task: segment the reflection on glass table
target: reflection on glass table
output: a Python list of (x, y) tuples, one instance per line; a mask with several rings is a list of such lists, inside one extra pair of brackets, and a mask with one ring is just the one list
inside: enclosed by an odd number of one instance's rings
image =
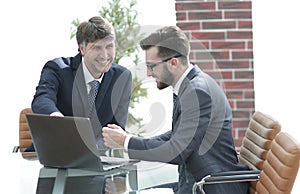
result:
[[(9, 190), (12, 193), (47, 193), (48, 189), (50, 194), (55, 189), (69, 191), (70, 187), (79, 188), (85, 188), (99, 190), (108, 189), (122, 193), (122, 192), (129, 193), (140, 193), (143, 189), (154, 187), (158, 185), (175, 182), (178, 178), (177, 170), (177, 166), (162, 163), (142, 161), (117, 171), (110, 171), (106, 174), (99, 174), (99, 172), (72, 169), (67, 170), (52, 168), (46, 168), (35, 159), (24, 159), (20, 153), (11, 153), (3, 160), (4, 164), (2, 165), (6, 179), (5, 183), (0, 190), (4, 192)], [(84, 185), (89, 182), (88, 186)], [(82, 184), (78, 184), (78, 182), (82, 182)]]
[(123, 167), (105, 172), (101, 172), (85, 170), (77, 169), (68, 169), (54, 168), (44, 167), (40, 169), (39, 177), (37, 185), (36, 193), (40, 194), (55, 193), (67, 193), (74, 194), (85, 193), (98, 194), (107, 193), (105, 194), (114, 193), (127, 193), (138, 190), (137, 185), (136, 170), (136, 166), (132, 165), (132, 166)]
[(94, 194), (107, 194), (114, 193), (112, 194), (130, 193), (130, 188), (126, 182), (128, 179), (126, 172), (125, 174), (121, 174), (110, 176), (112, 175), (87, 175), (79, 176), (81, 175), (67, 177), (64, 181), (64, 187), (61, 187), (61, 190), (55, 188), (55, 177), (40, 177), (38, 181), (36, 193), (39, 194), (45, 194), (49, 193), (50, 194), (54, 193), (75, 194), (81, 194), (85, 193)]

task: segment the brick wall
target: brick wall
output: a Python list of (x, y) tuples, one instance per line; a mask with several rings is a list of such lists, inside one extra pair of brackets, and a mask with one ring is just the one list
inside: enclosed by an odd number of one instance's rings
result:
[(237, 148), (241, 145), (241, 141), (244, 136), (250, 118), (254, 111), (254, 78), (253, 63), (252, 40), (252, 26), (251, 1), (239, 1), (235, 0), (227, 1), (214, 1), (210, 0), (206, 1), (200, 0), (176, 0), (176, 13), (177, 25), (184, 30), (190, 39), (192, 51), (190, 57), (192, 62), (196, 63), (201, 69), (214, 77), (222, 86), (230, 102), (233, 112), (233, 134), (235, 138), (235, 144)]

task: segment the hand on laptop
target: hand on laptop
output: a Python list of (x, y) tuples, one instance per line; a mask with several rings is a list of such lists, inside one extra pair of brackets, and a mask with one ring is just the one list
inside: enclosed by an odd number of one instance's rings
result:
[(113, 124), (108, 124), (107, 127), (103, 127), (102, 129), (102, 133), (104, 138), (104, 144), (109, 147), (112, 148), (124, 148), (124, 144), (126, 137), (126, 133), (122, 128), (117, 125)]

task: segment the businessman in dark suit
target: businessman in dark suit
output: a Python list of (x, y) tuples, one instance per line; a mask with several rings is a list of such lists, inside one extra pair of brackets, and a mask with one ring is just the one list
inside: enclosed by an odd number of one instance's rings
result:
[[(71, 116), (90, 117), (97, 142), (98, 148), (106, 148), (103, 143), (102, 131), (102, 127), (109, 123), (113, 123), (125, 127), (130, 99), (131, 93), (131, 84), (132, 80), (131, 73), (128, 69), (113, 62), (115, 55), (115, 36), (113, 26), (107, 21), (101, 17), (96, 16), (82, 23), (78, 26), (76, 36), (79, 53), (74, 57), (63, 58), (62, 57), (51, 60), (46, 63), (42, 70), (40, 78), (32, 104), (32, 109), (34, 113), (46, 114), (56, 116)], [(91, 83), (95, 83), (92, 87)]]
[[(179, 165), (179, 174), (178, 189), (175, 193), (192, 193), (192, 186), (195, 182), (200, 180), (205, 176), (212, 173), (230, 170), (244, 170), (248, 168), (238, 162), (232, 135), (232, 118), (231, 109), (227, 99), (221, 88), (218, 85), (211, 77), (202, 71), (196, 65), (192, 65), (189, 61), (190, 48), (188, 39), (185, 35), (178, 27), (171, 26), (162, 28), (151, 34), (140, 42), (141, 47), (146, 53), (147, 75), (155, 78), (158, 89), (163, 89), (169, 86), (173, 88), (175, 98), (173, 110), (172, 129), (162, 135), (150, 138), (141, 138), (128, 135), (121, 127), (113, 124), (103, 128), (103, 133), (105, 144), (110, 147), (126, 147), (130, 158), (135, 158), (143, 160), (162, 162)], [(219, 184), (205, 185), (204, 188), (207, 194), (221, 194), (228, 193), (241, 194), (248, 193), (248, 183), (228, 183), (224, 184)]]

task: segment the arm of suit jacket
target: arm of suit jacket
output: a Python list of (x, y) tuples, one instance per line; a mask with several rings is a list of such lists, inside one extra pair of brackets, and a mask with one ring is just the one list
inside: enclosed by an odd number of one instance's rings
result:
[(53, 112), (60, 112), (60, 110), (58, 110), (56, 106), (57, 98), (57, 93), (59, 89), (59, 84), (61, 80), (60, 79), (59, 72), (61, 68), (53, 61), (48, 61), (43, 68), (41, 74), (40, 80), (38, 85), (36, 88), (36, 92), (34, 96), (34, 98), (32, 102), (32, 106), (33, 112), (38, 113), (46, 114), (50, 114)]
[(170, 131), (168, 131), (160, 135), (152, 137), (151, 138), (153, 141), (155, 139), (159, 141), (168, 141), (171, 137), (172, 133), (171, 129)]
[(192, 87), (188, 87), (180, 97), (180, 107), (173, 116), (173, 128), (171, 132), (169, 132), (169, 138), (164, 138), (168, 136), (163, 136), (163, 138), (145, 139), (133, 137), (129, 140), (128, 151), (130, 158), (135, 158), (150, 161), (156, 161), (177, 164), (182, 164), (191, 153), (198, 150), (200, 144), (208, 126), (210, 121), (211, 111), (211, 99), (209, 94), (205, 91), (196, 89)]

